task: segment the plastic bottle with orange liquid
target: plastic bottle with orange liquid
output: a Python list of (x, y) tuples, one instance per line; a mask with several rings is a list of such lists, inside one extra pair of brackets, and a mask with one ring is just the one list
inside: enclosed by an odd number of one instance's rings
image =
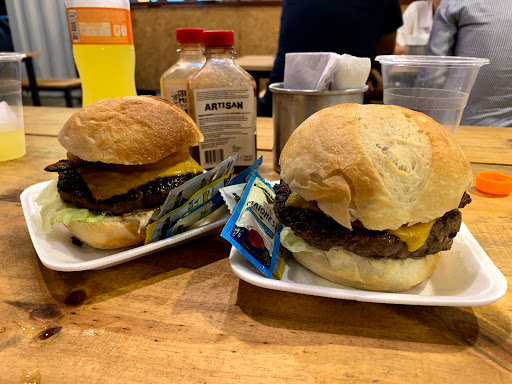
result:
[(98, 100), (113, 97), (136, 95), (135, 76), (135, 58), (129, 0), (66, 0), (67, 13), (73, 47), (73, 53), (75, 61), (82, 83), (82, 94), (84, 106)]

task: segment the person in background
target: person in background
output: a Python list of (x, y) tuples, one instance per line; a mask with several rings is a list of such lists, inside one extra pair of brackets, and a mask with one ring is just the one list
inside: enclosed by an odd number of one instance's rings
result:
[(431, 30), (433, 22), (434, 14), (442, 0), (416, 0), (409, 4), (403, 13), (403, 25), (397, 31), (396, 42), (394, 52), (395, 55), (408, 54), (424, 54)]
[(512, 8), (509, 0), (443, 0), (436, 13), (426, 53), (430, 55), (460, 56), (469, 57), (488, 58), (491, 63), (480, 68), (479, 73), (473, 86), (461, 120), (461, 125), (496, 126), (503, 126), (512, 127), (512, 27)]
[(5, 1), (0, 1), (0, 52), (7, 52), (14, 51), (10, 29), (9, 24), (9, 19), (7, 14), (7, 10), (5, 5)]
[[(278, 48), (273, 68), (270, 75), (269, 84), (283, 81), (285, 58), (286, 53), (297, 52), (333, 52), (361, 57), (373, 57), (379, 54), (392, 54), (395, 43), (396, 31), (402, 23), (401, 10), (399, 0), (315, 0), (283, 0)], [(272, 116), (272, 93), (267, 89), (265, 95), (258, 100), (258, 116)], [(382, 92), (382, 83), (379, 79), (378, 73), (373, 69), (370, 77), (374, 75), (369, 85), (374, 93)]]

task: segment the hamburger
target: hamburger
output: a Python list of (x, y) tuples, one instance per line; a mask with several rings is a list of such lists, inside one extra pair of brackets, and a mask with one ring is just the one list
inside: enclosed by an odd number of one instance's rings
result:
[(160, 98), (148, 96), (134, 96), (105, 99), (95, 102), (79, 110), (65, 123), (58, 136), (59, 143), (68, 151), (67, 158), (45, 167), (45, 171), (58, 172), (58, 180), (45, 189), (36, 201), (42, 206), (41, 213), (44, 231), (49, 231), (55, 223), (62, 222), (75, 237), (95, 248), (111, 249), (144, 243), (145, 230), (150, 221), (155, 219), (160, 208), (170, 191), (203, 172), (198, 163), (191, 158), (189, 148), (203, 141), (203, 136), (194, 121), (177, 106)]
[(291, 251), (298, 262), (323, 278), (351, 287), (368, 290), (396, 292), (410, 289), (427, 279), (439, 264), (441, 251), (449, 250), (461, 224), (461, 208), (472, 201), (466, 190), (472, 181), (471, 166), (454, 138), (440, 125), (424, 114), (396, 106), (376, 105), (343, 104), (324, 109), (311, 116), (296, 129), (287, 142), (280, 156), (281, 180), (275, 187), (276, 195), (275, 212), (284, 227), (281, 237), (282, 244)]

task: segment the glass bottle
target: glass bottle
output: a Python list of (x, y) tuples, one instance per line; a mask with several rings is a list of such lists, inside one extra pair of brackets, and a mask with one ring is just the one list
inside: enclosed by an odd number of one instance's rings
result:
[(235, 171), (245, 168), (253, 163), (256, 159), (256, 83), (253, 77), (235, 63), (234, 58), (234, 31), (219, 30), (217, 31), (204, 31), (204, 37), (206, 64), (188, 81), (188, 87), (190, 115), (199, 127), (205, 138), (204, 142), (199, 144), (199, 162), (205, 168), (212, 168), (225, 159), (239, 152), (239, 157)]
[(174, 103), (186, 112), (189, 112), (187, 97), (187, 86), (189, 78), (200, 70), (205, 62), (203, 39), (203, 35), (204, 29), (196, 28), (181, 28), (176, 30), (176, 38), (180, 48), (176, 51), (179, 53), (179, 60), (162, 75), (160, 80), (161, 96), (165, 99)]

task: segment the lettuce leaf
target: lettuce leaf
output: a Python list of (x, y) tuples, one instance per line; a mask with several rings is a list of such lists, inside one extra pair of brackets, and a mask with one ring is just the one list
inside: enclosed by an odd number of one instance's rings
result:
[[(293, 230), (289, 227), (283, 227), (281, 234), (281, 244), (291, 252), (325, 252), (321, 250), (308, 244), (305, 240), (298, 236), (294, 234)], [(334, 246), (330, 249), (341, 249), (341, 246)]]
[(47, 186), (35, 200), (36, 203), (41, 206), (41, 217), (43, 230), (47, 233), (51, 231), (55, 223), (69, 224), (71, 221), (76, 220), (88, 222), (97, 222), (105, 220), (106, 213), (101, 213), (82, 208), (78, 208), (63, 201), (60, 196), (57, 189), (57, 180), (54, 180)]
[(291, 252), (313, 252), (318, 251), (318, 249), (308, 244), (300, 237), (294, 234), (293, 230), (289, 227), (284, 227), (281, 232), (281, 244)]

